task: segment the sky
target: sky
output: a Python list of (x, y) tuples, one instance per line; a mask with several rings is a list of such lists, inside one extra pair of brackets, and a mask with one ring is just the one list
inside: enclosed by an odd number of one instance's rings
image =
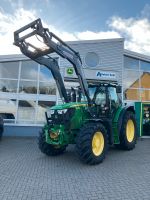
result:
[(150, 56), (150, 0), (33, 0), (35, 1), (27, 0), (1, 0), (0, 3), (0, 55), (16, 54), (20, 53), (20, 49), (13, 45), (13, 32), (18, 29), (27, 24), (38, 18), (41, 18), (44, 26), (48, 28), (62, 39), (66, 41), (83, 40), (105, 39), (112, 38), (125, 38), (125, 49), (131, 50), (137, 52)]

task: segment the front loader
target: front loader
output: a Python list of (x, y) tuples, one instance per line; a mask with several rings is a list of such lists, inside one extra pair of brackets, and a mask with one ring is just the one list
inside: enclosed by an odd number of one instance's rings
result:
[[(31, 59), (42, 65), (44, 65), (51, 71), (54, 78), (61, 98), (63, 102), (61, 105), (56, 105), (48, 109), (46, 113), (46, 119), (47, 123), (44, 125), (43, 130), (40, 134), (39, 139), (39, 149), (45, 154), (49, 156), (55, 156), (63, 153), (69, 144), (75, 144), (77, 153), (78, 153), (80, 159), (85, 163), (92, 165), (100, 163), (104, 160), (109, 145), (114, 145), (119, 148), (130, 150), (135, 147), (137, 132), (135, 116), (134, 106), (123, 106), (118, 94), (121, 93), (121, 87), (116, 82), (102, 81), (94, 83), (88, 83), (84, 76), (82, 69), (82, 62), (79, 53), (77, 52), (64, 42), (48, 29), (43, 27), (41, 20), (38, 19), (14, 32), (14, 44), (20, 48), (21, 52)], [(60, 73), (59, 66), (57, 60), (49, 55), (55, 53), (63, 58), (68, 60), (73, 66), (77, 76), (80, 87), (72, 88), (69, 94), (65, 87), (64, 82)], [(34, 37), (38, 39), (38, 43), (33, 39)]]

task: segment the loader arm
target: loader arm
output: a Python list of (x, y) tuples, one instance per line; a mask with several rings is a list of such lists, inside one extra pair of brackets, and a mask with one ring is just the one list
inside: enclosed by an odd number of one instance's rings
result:
[[(87, 98), (88, 104), (91, 105), (91, 100), (89, 94), (88, 85), (86, 80), (82, 71), (82, 62), (79, 53), (77, 52), (68, 45), (53, 33), (49, 31), (49, 29), (48, 28), (44, 28), (42, 24), (41, 19), (38, 19), (14, 32), (14, 45), (18, 46), (22, 52), (24, 54), (28, 57), (37, 62), (43, 65), (44, 65), (50, 69), (55, 80), (60, 94), (60, 96), (64, 98), (65, 102), (66, 102), (70, 101), (68, 99), (66, 90), (60, 73), (58, 63), (56, 65), (56, 60), (55, 60), (49, 56), (49, 54), (54, 53), (56, 53), (63, 58), (67, 59), (73, 66), (75, 70), (77, 76), (83, 93)], [(31, 37), (36, 36), (39, 41), (44, 44), (44, 48), (38, 47), (37, 48), (36, 44), (32, 44), (31, 39), (29, 42), (29, 38), (33, 38)], [(22, 34), (27, 31), (27, 30), (31, 32), (27, 33), (22, 36), (20, 35)]]

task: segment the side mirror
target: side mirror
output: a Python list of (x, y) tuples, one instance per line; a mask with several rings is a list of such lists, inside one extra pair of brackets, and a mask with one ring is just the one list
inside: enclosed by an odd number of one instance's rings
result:
[(116, 86), (116, 92), (118, 93), (122, 93), (122, 86)]

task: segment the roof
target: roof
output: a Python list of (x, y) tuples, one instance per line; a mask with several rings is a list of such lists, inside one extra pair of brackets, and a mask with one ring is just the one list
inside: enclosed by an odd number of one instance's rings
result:
[(29, 58), (22, 54), (12, 54), (8, 55), (0, 55), (0, 60), (1, 62), (10, 61), (15, 61), (18, 60), (16, 61), (21, 60), (29, 60)]
[(124, 42), (124, 38), (113, 38), (111, 39), (103, 39), (89, 40), (84, 40), (70, 41), (65, 41), (66, 43), (71, 44), (86, 44), (95, 43), (110, 42)]
[(150, 56), (139, 53), (132, 51), (124, 49), (124, 55), (131, 57), (136, 58), (141, 60), (150, 62)]

